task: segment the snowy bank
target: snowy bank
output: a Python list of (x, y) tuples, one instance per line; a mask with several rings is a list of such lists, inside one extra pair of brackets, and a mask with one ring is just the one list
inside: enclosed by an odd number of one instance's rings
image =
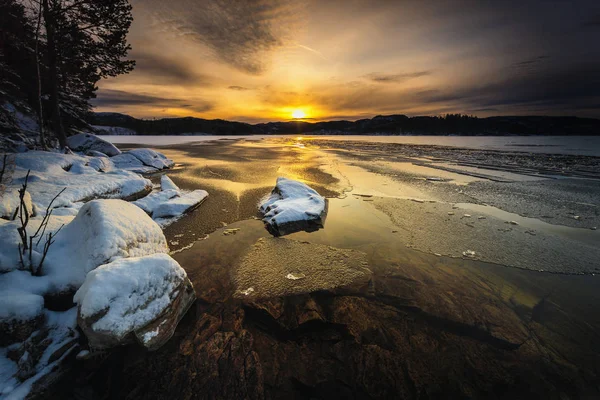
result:
[(323, 225), (326, 214), (327, 203), (325, 198), (319, 194), (313, 189), (301, 182), (282, 177), (279, 177), (275, 187), (271, 193), (259, 202), (259, 211), (264, 214), (263, 220), (268, 230), (276, 236), (291, 233), (302, 230), (310, 231), (320, 229)]
[[(30, 391), (39, 391), (65, 369), (64, 359), (78, 348), (77, 307), (73, 302), (75, 292), (86, 282), (86, 289), (79, 296), (83, 305), (84, 293), (118, 293), (121, 299), (145, 298), (147, 302), (128, 309), (119, 315), (125, 305), (114, 297), (100, 314), (131, 316), (130, 336), (149, 349), (156, 349), (168, 340), (195, 297), (194, 290), (181, 267), (167, 255), (169, 249), (161, 227), (149, 215), (158, 207), (175, 208), (175, 215), (197, 205), (207, 196), (181, 190), (166, 176), (162, 180), (163, 191), (154, 193), (151, 181), (134, 172), (120, 168), (117, 157), (132, 157), (142, 166), (153, 172), (173, 166), (173, 162), (154, 150), (141, 150), (108, 157), (109, 150), (88, 135), (72, 145), (86, 154), (65, 154), (49, 151), (32, 151), (9, 155), (10, 178), (4, 191), (0, 193), (0, 298), (3, 305), (0, 312), (0, 398), (25, 398)], [(29, 239), (39, 228), (40, 234), (34, 240), (27, 240), (29, 249), (23, 252), (23, 239), (19, 233), (22, 223), (14, 215), (21, 205), (18, 190), (26, 183), (27, 188), (24, 201), (28, 216), (25, 237)], [(86, 329), (90, 318), (81, 318), (81, 328), (91, 336), (97, 333), (96, 326), (91, 330)], [(90, 276), (100, 265), (111, 270), (111, 274), (100, 273)], [(123, 329), (117, 329), (112, 335), (123, 335)], [(97, 326), (105, 335), (107, 326)], [(90, 141), (96, 144), (86, 149), (78, 146), (88, 146)], [(164, 224), (173, 219), (160, 218)], [(139, 204), (127, 202), (139, 200)]]

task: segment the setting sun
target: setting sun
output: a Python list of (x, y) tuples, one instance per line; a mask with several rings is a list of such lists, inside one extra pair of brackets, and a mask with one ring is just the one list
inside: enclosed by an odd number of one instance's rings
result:
[(302, 119), (306, 117), (306, 113), (302, 110), (300, 109), (296, 109), (292, 111), (292, 117), (295, 119)]

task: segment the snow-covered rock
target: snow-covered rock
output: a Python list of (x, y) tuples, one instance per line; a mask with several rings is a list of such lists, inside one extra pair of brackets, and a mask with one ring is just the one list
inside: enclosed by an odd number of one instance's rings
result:
[(159, 170), (170, 168), (174, 166), (174, 162), (162, 154), (151, 149), (142, 148), (130, 150), (126, 153), (132, 155), (142, 162), (145, 166), (150, 166)]
[(66, 140), (68, 145), (72, 150), (82, 152), (84, 153), (88, 151), (93, 150), (103, 153), (109, 156), (115, 156), (122, 153), (119, 149), (111, 143), (92, 134), (86, 133), (82, 133), (70, 137)]
[(175, 197), (157, 206), (152, 213), (153, 218), (164, 218), (178, 216), (192, 210), (200, 205), (208, 196), (208, 192), (201, 190), (195, 190), (177, 197)]
[(166, 174), (161, 176), (161, 189), (162, 191), (173, 190), (179, 191), (180, 189)]
[[(13, 188), (4, 192), (0, 197), (0, 218), (5, 219), (11, 219), (15, 214), (15, 212), (20, 205), (20, 199), (19, 192), (17, 188)], [(30, 193), (26, 190), (23, 200), (25, 204), (25, 207), (29, 216), (33, 215), (34, 213), (32, 201)]]
[(147, 179), (133, 172), (120, 170), (112, 163), (112, 159), (108, 159), (42, 151), (28, 151), (30, 152), (15, 155), (15, 168), (11, 185), (8, 189), (12, 190), (20, 187), (24, 180), (28, 170), (31, 170), (28, 182), (28, 191), (37, 210), (44, 211), (51, 201), (62, 189), (67, 188), (55, 202), (53, 207), (70, 207), (73, 203), (96, 198), (121, 198), (129, 200), (134, 200), (150, 192), (153, 184)]
[(143, 345), (152, 350), (159, 348), (171, 337), (177, 324), (196, 298), (193, 287), (185, 272), (176, 261), (166, 254), (156, 254), (143, 257), (120, 259), (101, 266), (89, 273), (84, 283), (77, 292), (74, 299), (78, 306), (78, 323), (88, 339), (91, 347), (95, 349), (108, 348), (132, 342), (134, 337)]
[(128, 171), (139, 173), (143, 173), (156, 172), (156, 168), (144, 164), (136, 157), (131, 154), (127, 153), (123, 153), (117, 156), (111, 157), (111, 160), (117, 168)]
[(164, 190), (157, 192), (152, 192), (147, 196), (133, 202), (137, 206), (143, 210), (150, 215), (152, 215), (155, 209), (160, 205), (176, 197), (180, 196), (180, 192), (177, 190)]
[(259, 202), (259, 211), (264, 214), (263, 220), (271, 233), (277, 235), (281, 235), (301, 230), (316, 230), (323, 226), (324, 219), (326, 214), (326, 199), (304, 183), (279, 176), (275, 187), (271, 193)]
[(108, 158), (108, 155), (104, 154), (104, 153), (94, 150), (87, 150), (89, 151), (85, 152), (86, 155), (92, 157), (97, 157)]
[(43, 324), (44, 320), (43, 309), (44, 311), (44, 297), (14, 288), (10, 290), (0, 292), (0, 303), (2, 306), (0, 309), (0, 346), (5, 346), (13, 343), (20, 342), (26, 339)]
[(87, 273), (100, 265), (110, 262), (119, 258), (136, 257), (159, 253), (168, 253), (169, 249), (164, 235), (160, 227), (144, 211), (132, 204), (121, 200), (95, 200), (87, 203), (82, 207), (73, 221), (64, 227), (56, 237), (56, 241), (48, 255), (48, 261), (45, 269), (47, 275), (52, 276), (54, 286), (59, 288), (70, 287), (77, 287), (82, 284)]

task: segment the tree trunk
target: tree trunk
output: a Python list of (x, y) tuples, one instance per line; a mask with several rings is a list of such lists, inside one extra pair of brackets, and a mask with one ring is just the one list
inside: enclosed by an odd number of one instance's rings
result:
[(48, 65), (50, 85), (50, 103), (52, 110), (52, 124), (55, 134), (59, 141), (60, 147), (64, 149), (67, 145), (66, 137), (61, 120), (60, 112), (58, 82), (59, 78), (58, 73), (56, 49), (55, 36), (55, 25), (56, 21), (50, 8), (47, 0), (42, 0), (44, 18), (47, 37), (47, 45)]
[(36, 30), (35, 57), (37, 73), (38, 93), (38, 113), (39, 135), (40, 144), (44, 150), (47, 149), (47, 145), (45, 136), (44, 131), (43, 113), (42, 98), (42, 88), (40, 68), (39, 49), (39, 43), (40, 29), (42, 14), (42, 3), (40, 2), (38, 10)]

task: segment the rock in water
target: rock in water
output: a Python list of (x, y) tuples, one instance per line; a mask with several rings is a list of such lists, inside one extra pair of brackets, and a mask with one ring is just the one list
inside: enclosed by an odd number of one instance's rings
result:
[(72, 136), (67, 139), (67, 143), (70, 149), (76, 151), (85, 153), (91, 151), (96, 151), (111, 157), (121, 154), (121, 151), (111, 143), (92, 134), (86, 133), (82, 133), (77, 135)]
[(269, 196), (264, 197), (259, 204), (259, 209), (264, 215), (263, 221), (271, 234), (278, 236), (287, 234), (303, 230), (308, 231), (314, 231), (323, 227), (327, 211), (327, 203), (326, 199), (304, 183), (281, 177), (279, 177), (275, 187)]
[(101, 266), (88, 274), (84, 283), (73, 298), (78, 305), (78, 324), (88, 339), (92, 349), (104, 349), (137, 341), (150, 350), (157, 350), (171, 338), (177, 325), (196, 298), (193, 287), (185, 272), (176, 261), (166, 254), (157, 254), (148, 256), (120, 259)]
[(181, 215), (194, 209), (200, 205), (208, 196), (208, 192), (199, 189), (171, 199), (158, 205), (153, 211), (152, 218), (167, 218)]

